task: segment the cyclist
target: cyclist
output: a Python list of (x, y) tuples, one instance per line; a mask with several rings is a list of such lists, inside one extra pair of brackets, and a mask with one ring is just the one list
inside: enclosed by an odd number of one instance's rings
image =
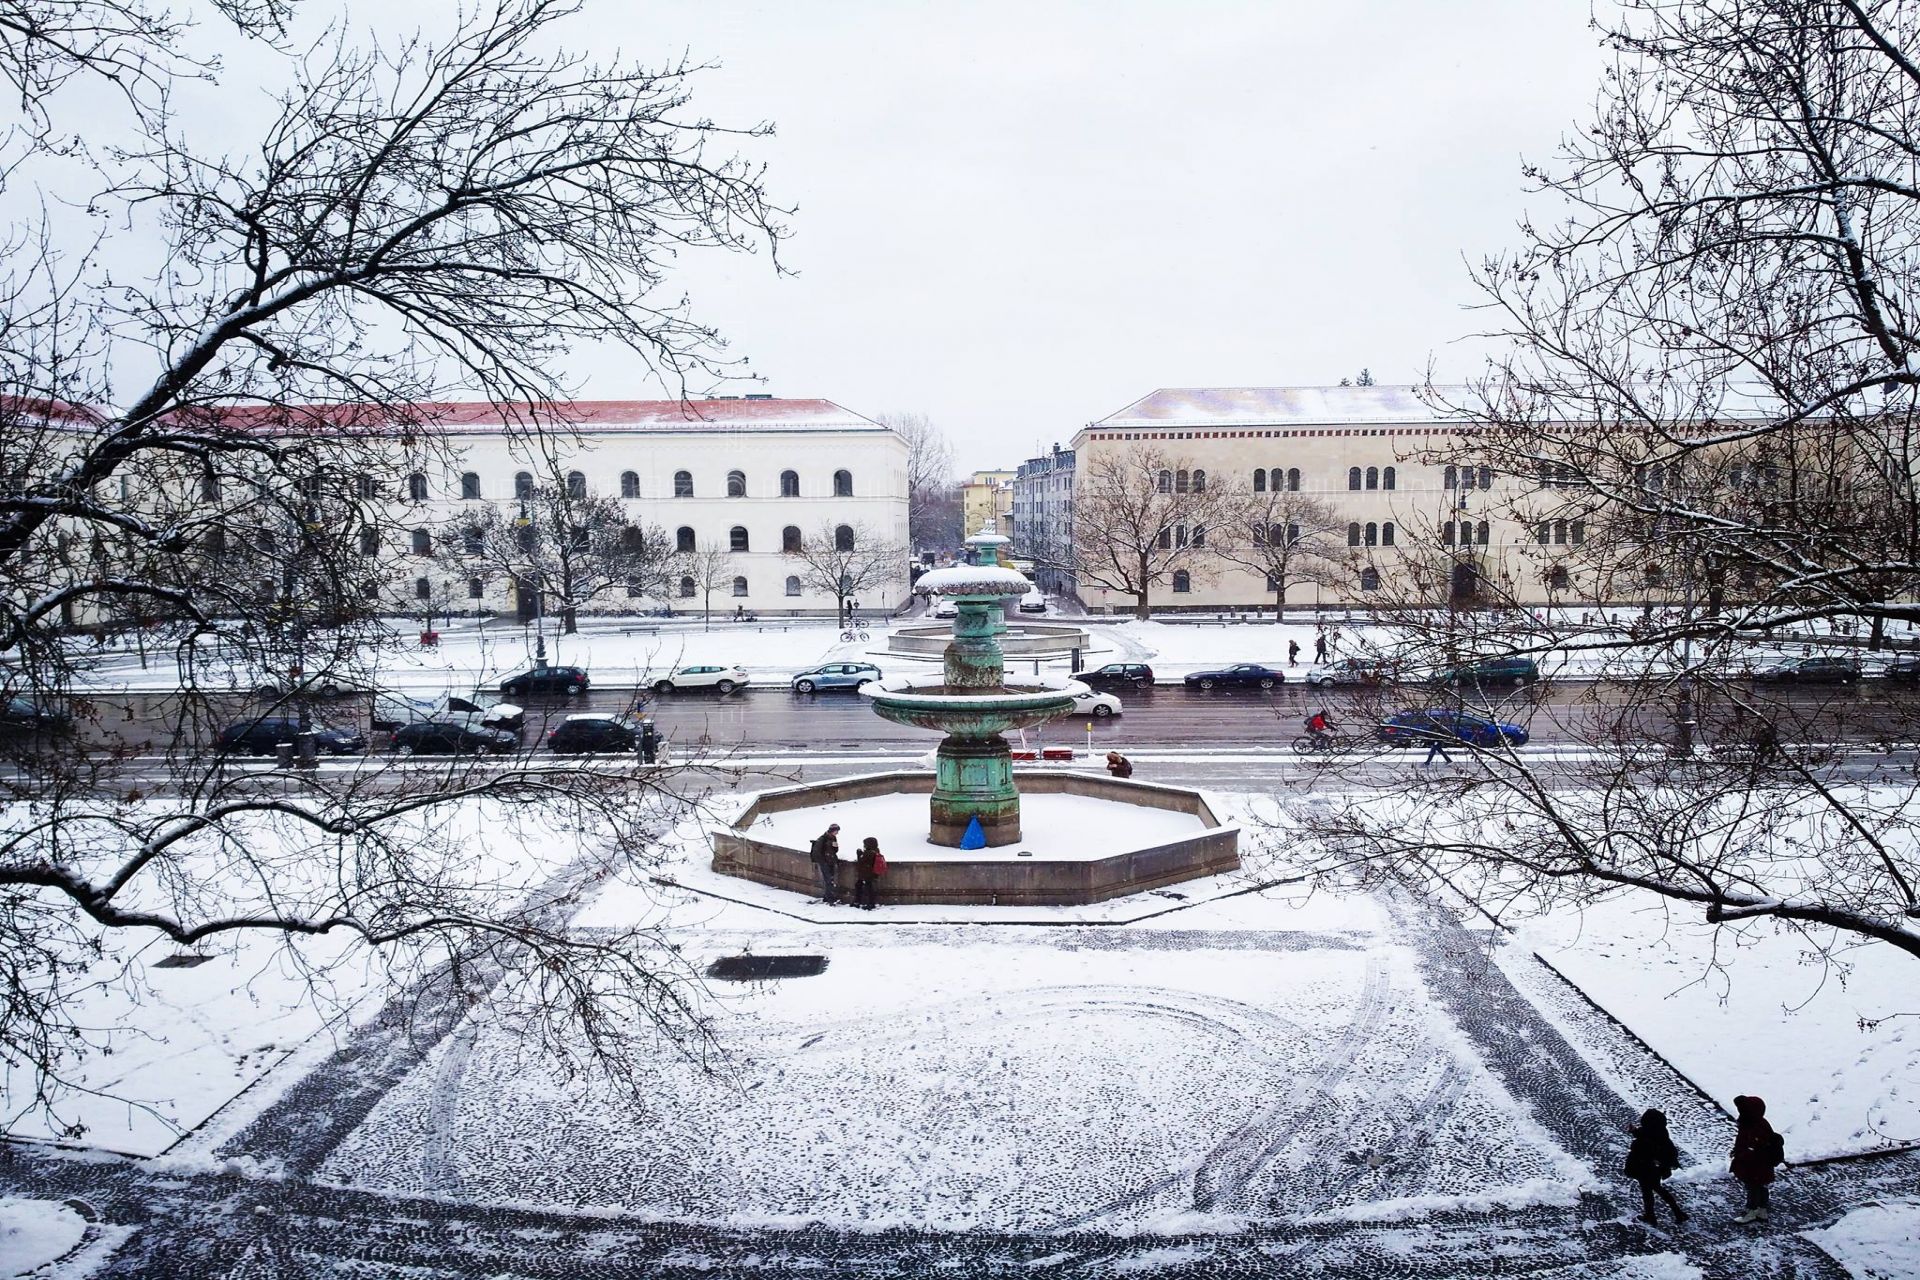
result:
[(1327, 711), (1323, 708), (1310, 715), (1305, 722), (1305, 730), (1315, 740), (1316, 744), (1323, 746), (1330, 745), (1333, 723)]

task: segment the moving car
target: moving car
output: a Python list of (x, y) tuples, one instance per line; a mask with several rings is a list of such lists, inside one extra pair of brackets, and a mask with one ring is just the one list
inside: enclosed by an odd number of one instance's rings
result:
[(1075, 696), (1071, 715), (1087, 715), (1095, 719), (1105, 719), (1120, 715), (1122, 711), (1122, 704), (1119, 698), (1110, 693), (1091, 690)]
[(529, 696), (580, 695), (590, 687), (588, 673), (578, 666), (539, 666), (502, 681), (499, 687), (502, 694), (509, 697), (522, 698)]
[(547, 745), (550, 750), (561, 753), (634, 752), (639, 744), (640, 728), (630, 718), (621, 715), (588, 713), (570, 715), (548, 733)]
[(1449, 709), (1402, 710), (1377, 727), (1377, 736), (1388, 747), (1429, 746), (1435, 739), (1450, 742), (1455, 740), (1476, 747), (1489, 748), (1507, 744), (1515, 746), (1525, 745), (1529, 739), (1528, 731), (1520, 725), (1496, 721), (1471, 713)]
[(929, 611), (929, 616), (936, 618), (952, 618), (957, 617), (958, 610), (957, 603), (950, 599), (942, 597), (934, 601)]
[[(265, 717), (227, 726), (221, 730), (216, 740), (217, 750), (227, 754), (274, 755), (278, 743), (295, 743), (299, 732), (298, 719), (291, 717)], [(365, 737), (358, 733), (315, 723), (312, 727), (316, 752), (337, 755), (365, 752), (367, 743)]]
[(1521, 655), (1481, 659), (1456, 668), (1442, 671), (1432, 677), (1432, 683), (1450, 685), (1531, 685), (1539, 680), (1540, 674), (1537, 662), (1532, 658)]
[(1861, 677), (1861, 665), (1857, 659), (1838, 657), (1812, 657), (1773, 663), (1755, 670), (1752, 677), (1756, 682), (1786, 682), (1816, 684), (1851, 684)]
[(1314, 667), (1305, 674), (1304, 681), (1310, 685), (1322, 687), (1337, 685), (1370, 685), (1396, 682), (1396, 677), (1389, 661), (1379, 658), (1347, 657)]
[(383, 693), (375, 695), (370, 726), (377, 731), (394, 731), (415, 721), (438, 720), (459, 721), (517, 734), (524, 726), (524, 709), (516, 704), (503, 702), (484, 705), (456, 695), (443, 695), (437, 698), (416, 698), (394, 693)]
[(1021, 599), (1018, 606), (1018, 611), (1026, 613), (1045, 613), (1047, 609), (1047, 602), (1043, 593), (1036, 589), (1028, 591)]
[(1151, 688), (1155, 679), (1152, 667), (1143, 663), (1109, 663), (1097, 669), (1074, 673), (1073, 678), (1086, 684), (1092, 689), (1120, 690), (1124, 691)]
[(1268, 689), (1285, 682), (1284, 672), (1260, 664), (1240, 663), (1223, 669), (1197, 672), (1186, 675), (1183, 679), (1185, 687), (1209, 690), (1217, 686)]
[(883, 678), (880, 669), (872, 664), (858, 663), (828, 663), (798, 673), (792, 678), (791, 687), (795, 693), (807, 694), (822, 690), (843, 689), (858, 689), (861, 685)]
[(1920, 682), (1920, 657), (1907, 657), (1890, 662), (1885, 668), (1882, 674), (1889, 681)]
[(655, 681), (652, 686), (655, 692), (663, 694), (683, 690), (712, 688), (724, 695), (732, 693), (736, 689), (749, 683), (748, 673), (738, 665), (718, 666), (702, 665), (681, 667), (668, 676)]
[(73, 717), (67, 711), (27, 697), (9, 696), (0, 707), (0, 728), (23, 732), (63, 732), (73, 727)]
[(488, 728), (461, 720), (423, 720), (404, 725), (394, 733), (392, 748), (399, 755), (428, 754), (468, 754), (483, 755), (514, 751), (519, 745), (518, 735), (504, 730)]

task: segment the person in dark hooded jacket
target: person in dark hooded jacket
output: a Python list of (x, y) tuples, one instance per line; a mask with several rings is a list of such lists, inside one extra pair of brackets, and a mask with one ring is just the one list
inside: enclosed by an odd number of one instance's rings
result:
[(1651, 1225), (1657, 1221), (1654, 1198), (1656, 1192), (1672, 1211), (1676, 1222), (1685, 1223), (1689, 1217), (1664, 1182), (1679, 1164), (1679, 1153), (1669, 1134), (1667, 1117), (1659, 1109), (1649, 1109), (1644, 1113), (1638, 1126), (1632, 1130), (1634, 1136), (1625, 1162), (1624, 1173), (1638, 1182), (1643, 1202), (1642, 1220)]
[(1734, 1220), (1743, 1224), (1766, 1220), (1769, 1215), (1769, 1184), (1773, 1181), (1775, 1168), (1784, 1162), (1783, 1144), (1779, 1136), (1765, 1118), (1765, 1102), (1758, 1097), (1741, 1095), (1734, 1099), (1738, 1119), (1735, 1140), (1731, 1153), (1730, 1170), (1746, 1190), (1746, 1211)]

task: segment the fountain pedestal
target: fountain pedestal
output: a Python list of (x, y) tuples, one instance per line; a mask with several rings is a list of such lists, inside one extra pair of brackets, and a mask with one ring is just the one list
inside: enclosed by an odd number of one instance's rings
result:
[(972, 818), (979, 818), (987, 848), (1017, 843), (1021, 838), (1019, 797), (1014, 782), (1009, 743), (996, 732), (985, 737), (950, 736), (940, 744), (936, 754), (936, 779), (930, 802), (931, 821), (929, 839), (932, 844), (959, 847)]

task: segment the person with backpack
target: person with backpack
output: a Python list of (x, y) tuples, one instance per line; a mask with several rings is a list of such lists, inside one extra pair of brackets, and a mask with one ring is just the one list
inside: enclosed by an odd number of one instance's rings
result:
[(862, 842), (856, 856), (856, 875), (852, 905), (858, 908), (872, 910), (876, 908), (875, 893), (877, 878), (885, 873), (886, 863), (876, 837), (868, 836)]
[(1784, 1141), (1765, 1118), (1765, 1102), (1758, 1097), (1742, 1095), (1734, 1098), (1737, 1120), (1735, 1140), (1731, 1153), (1730, 1170), (1746, 1191), (1746, 1211), (1734, 1219), (1735, 1223), (1748, 1224), (1767, 1220), (1769, 1216), (1769, 1185), (1774, 1179), (1774, 1169), (1784, 1163)]
[(1133, 767), (1129, 759), (1117, 751), (1108, 751), (1106, 759), (1106, 767), (1111, 776), (1118, 778), (1131, 778), (1133, 771)]
[(1658, 1109), (1648, 1109), (1632, 1132), (1633, 1138), (1626, 1159), (1623, 1172), (1638, 1183), (1643, 1201), (1641, 1220), (1652, 1226), (1657, 1222), (1654, 1198), (1656, 1192), (1671, 1210), (1677, 1223), (1685, 1223), (1689, 1217), (1666, 1184), (1666, 1180), (1679, 1165), (1679, 1152), (1670, 1137), (1666, 1115)]
[(831, 905), (840, 902), (838, 838), (839, 824), (832, 824), (810, 844), (810, 856), (820, 878), (823, 896), (823, 903)]

